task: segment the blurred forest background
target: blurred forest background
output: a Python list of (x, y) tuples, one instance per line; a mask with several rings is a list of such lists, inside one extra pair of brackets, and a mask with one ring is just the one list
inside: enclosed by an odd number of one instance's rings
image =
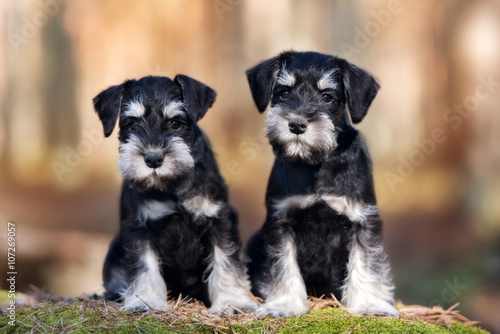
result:
[(398, 298), (407, 304), (440, 305), (446, 308), (460, 301), (459, 309), (491, 330), (500, 332), (500, 103), (500, 2), (483, 0), (319, 0), (309, 1), (287, 0), (121, 0), (7, 0), (0, 2), (0, 196), (2, 288), (6, 288), (6, 236), (8, 220), (17, 224), (17, 291), (29, 291), (31, 285), (61, 295), (101, 292), (101, 268), (110, 238), (117, 231), (120, 176), (116, 167), (118, 148), (116, 133), (104, 140), (101, 126), (91, 104), (92, 98), (108, 86), (147, 75), (187, 74), (213, 87), (220, 96), (200, 124), (211, 139), (230, 189), (232, 202), (240, 214), (240, 230), (244, 242), (264, 222), (264, 193), (274, 156), (263, 134), (265, 116), (257, 114), (243, 71), (260, 61), (288, 49), (309, 50), (338, 55), (372, 72), (383, 86), (361, 126), (374, 159), (376, 190), (385, 226), (385, 244), (393, 265)]

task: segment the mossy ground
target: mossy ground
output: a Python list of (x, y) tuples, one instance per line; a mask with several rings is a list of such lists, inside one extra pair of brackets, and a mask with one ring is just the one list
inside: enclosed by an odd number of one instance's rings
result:
[(276, 333), (454, 333), (488, 333), (478, 327), (463, 323), (464, 319), (456, 311), (442, 310), (441, 313), (427, 309), (428, 322), (419, 307), (400, 308), (401, 316), (397, 318), (389, 317), (363, 317), (350, 314), (335, 305), (336, 301), (329, 299), (315, 299), (310, 301), (311, 313), (300, 317), (288, 318), (271, 318), (257, 319), (253, 314), (244, 314), (218, 317), (211, 314), (199, 303), (188, 303), (184, 301), (171, 302), (172, 312), (129, 313), (121, 311), (117, 303), (107, 303), (102, 300), (79, 300), (49, 301), (38, 303), (30, 307), (26, 306), (16, 309), (16, 326), (11, 326), (4, 307), (0, 321), (0, 332), (5, 333), (31, 332), (52, 333), (90, 332), (133, 333)]

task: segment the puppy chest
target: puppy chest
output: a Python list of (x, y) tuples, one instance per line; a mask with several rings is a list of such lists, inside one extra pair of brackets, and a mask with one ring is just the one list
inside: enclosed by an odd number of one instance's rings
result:
[(335, 262), (337, 257), (347, 252), (347, 246), (349, 242), (349, 232), (353, 224), (345, 216), (337, 214), (334, 210), (323, 204), (318, 204), (311, 207), (303, 209), (296, 209), (289, 212), (286, 219), (287, 223), (294, 232), (297, 249), (297, 255), (300, 261), (307, 265), (310, 263), (330, 263)]
[(173, 260), (182, 266), (188, 266), (196, 260), (208, 255), (209, 236), (208, 229), (204, 226), (200, 226), (192, 222), (186, 222), (180, 214), (174, 214), (165, 219), (161, 222), (155, 222), (155, 226), (151, 228), (151, 236), (162, 255), (166, 264)]
[(296, 245), (297, 259), (298, 264), (307, 287), (314, 288), (315, 292), (330, 293), (336, 291), (345, 277), (349, 251), (348, 247), (350, 243), (352, 224), (346, 216), (339, 214), (326, 204), (320, 202), (306, 208), (297, 208), (287, 211), (285, 220), (288, 227), (292, 229)]

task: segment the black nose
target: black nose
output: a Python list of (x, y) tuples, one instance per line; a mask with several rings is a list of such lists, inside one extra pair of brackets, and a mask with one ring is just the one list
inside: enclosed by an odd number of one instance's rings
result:
[(164, 155), (160, 152), (149, 152), (144, 155), (144, 160), (147, 166), (151, 168), (157, 168), (161, 166), (164, 160)]
[(293, 133), (298, 135), (304, 133), (308, 125), (307, 121), (301, 118), (294, 118), (288, 123), (289, 129), (292, 133)]

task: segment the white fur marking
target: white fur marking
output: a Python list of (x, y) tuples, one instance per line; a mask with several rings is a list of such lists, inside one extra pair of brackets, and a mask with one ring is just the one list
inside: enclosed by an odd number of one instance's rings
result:
[(289, 237), (284, 239), (278, 248), (270, 251), (270, 256), (273, 262), (270, 275), (271, 282), (267, 283), (262, 289), (266, 301), (255, 313), (260, 316), (268, 315), (275, 316), (294, 316), (306, 313), (308, 312), (306, 287), (297, 263), (296, 246), (292, 239)]
[(266, 121), (267, 124), (266, 129), (267, 135), (271, 141), (275, 140), (285, 147), (285, 155), (292, 158), (298, 158), (309, 163), (315, 151), (319, 151), (326, 155), (332, 151), (337, 147), (335, 127), (330, 118), (324, 114), (320, 116), (319, 120), (314, 121), (309, 123), (305, 132), (299, 135), (292, 133), (289, 129), (288, 123), (295, 115), (284, 113), (280, 106), (274, 106), (269, 109)]
[(304, 209), (312, 205), (320, 199), (315, 195), (299, 195), (295, 196), (288, 197), (284, 199), (275, 201), (273, 206), (276, 211), (275, 214), (279, 216), (285, 215), (290, 209), (296, 208), (300, 209)]
[(176, 212), (176, 203), (172, 201), (163, 201), (165, 202), (154, 200), (149, 200), (144, 203), (139, 207), (138, 218), (141, 223), (145, 223), (149, 219), (153, 220), (157, 220), (161, 218), (172, 214)]
[(203, 196), (195, 196), (186, 200), (182, 203), (186, 210), (193, 214), (196, 219), (203, 216), (208, 217), (216, 217), (222, 205), (213, 201), (207, 197)]
[(169, 118), (173, 118), (177, 116), (184, 115), (185, 111), (183, 110), (184, 106), (185, 105), (181, 102), (177, 101), (172, 101), (174, 102), (170, 102), (165, 108), (164, 111), (164, 115)]
[(189, 148), (183, 139), (179, 137), (174, 137), (169, 141), (167, 146), (164, 151), (166, 150), (165, 159), (161, 167), (154, 170), (158, 175), (171, 176), (176, 175), (178, 170), (189, 168), (189, 169), (194, 167), (194, 160), (192, 156)]
[[(118, 161), (118, 169), (122, 174), (125, 179), (130, 180), (146, 181), (149, 187), (153, 187), (157, 182), (157, 177), (172, 177), (177, 176), (179, 172), (183, 172), (194, 167), (194, 161), (189, 148), (182, 138), (176, 136), (170, 140), (165, 148), (153, 147), (145, 144), (133, 134), (125, 143), (120, 144), (120, 153)], [(144, 160), (144, 152), (159, 151), (164, 152), (165, 156), (163, 164), (158, 168), (154, 169), (147, 166)]]
[(336, 82), (333, 80), (332, 75), (337, 71), (335, 70), (331, 70), (324, 74), (321, 79), (317, 82), (318, 90), (323, 91), (321, 90), (331, 89), (335, 89), (337, 86)]
[(286, 70), (283, 69), (279, 74), (279, 75), (276, 82), (279, 85), (287, 86), (288, 87), (292, 87), (295, 85), (296, 79), (294, 75)]
[(298, 195), (285, 198), (274, 202), (273, 206), (276, 211), (275, 214), (279, 216), (285, 215), (291, 209), (304, 209), (313, 205), (318, 202), (323, 201), (331, 208), (339, 214), (346, 215), (350, 221), (362, 223), (366, 221), (368, 217), (377, 214), (377, 207), (374, 205), (366, 205), (362, 203), (349, 200), (344, 196), (338, 196), (330, 194), (319, 195), (311, 194), (309, 195)]
[[(393, 298), (393, 286), (383, 283), (381, 277), (372, 271), (367, 260), (367, 255), (357, 241), (354, 239), (350, 252), (347, 267), (347, 275), (344, 286), (342, 287), (343, 293), (342, 303), (351, 311), (357, 313), (367, 312), (376, 313), (384, 313), (392, 315), (398, 315), (398, 312), (390, 302)], [(383, 252), (382, 246), (370, 250), (373, 254)], [(388, 264), (381, 274), (388, 275), (389, 269)]]
[(143, 268), (142, 270), (131, 285), (126, 291), (124, 295), (124, 309), (128, 310), (147, 309), (161, 310), (165, 312), (169, 307), (167, 303), (167, 287), (161, 273), (157, 256), (148, 244), (146, 248), (142, 261), (143, 261)]
[(133, 100), (129, 102), (126, 104), (123, 112), (123, 116), (128, 117), (135, 117), (140, 118), (144, 116), (145, 112), (145, 107), (140, 99), (136, 99), (138, 100)]
[(230, 250), (226, 252), (217, 246), (214, 246), (213, 255), (208, 270), (211, 271), (208, 277), (208, 286), (209, 294), (212, 305), (209, 310), (211, 313), (220, 314), (225, 311), (230, 314), (234, 313), (233, 306), (239, 309), (245, 309), (253, 311), (257, 308), (257, 304), (250, 295), (250, 284), (246, 272), (235, 267), (230, 260), (230, 256), (237, 250)]
[(370, 216), (377, 214), (377, 207), (374, 205), (366, 205), (362, 203), (352, 201), (348, 199), (344, 196), (328, 195), (322, 195), (321, 198), (324, 201), (334, 210), (341, 214), (346, 215), (351, 221), (360, 223), (365, 222), (368, 218)]
[(125, 178), (136, 179), (144, 179), (151, 175), (153, 170), (146, 165), (145, 163), (143, 154), (144, 148), (141, 144), (141, 140), (134, 135), (133, 135), (125, 142), (120, 144), (120, 153), (118, 161), (118, 170), (122, 173)]

